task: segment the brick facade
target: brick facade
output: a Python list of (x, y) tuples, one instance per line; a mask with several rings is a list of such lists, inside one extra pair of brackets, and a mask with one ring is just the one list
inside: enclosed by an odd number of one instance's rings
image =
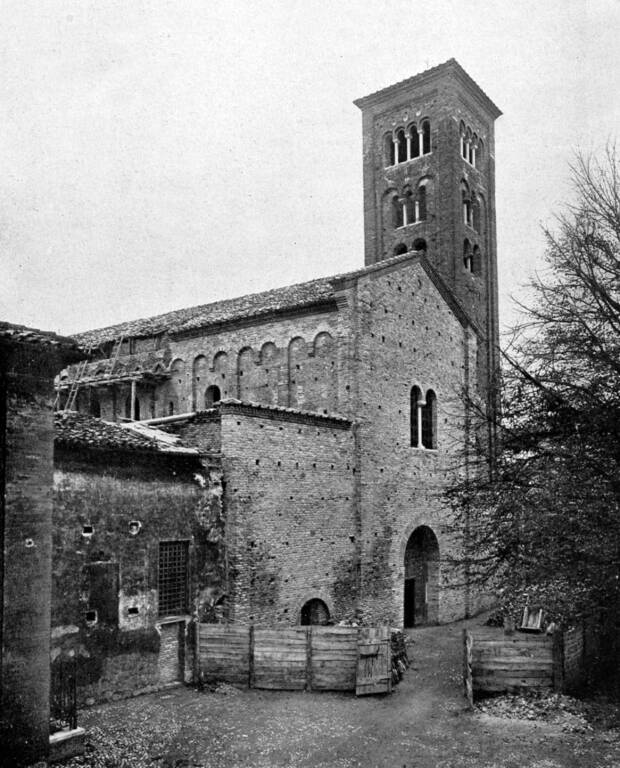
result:
[(45, 757), (49, 749), (50, 629), (52, 508), (51, 489), (53, 466), (53, 376), (65, 360), (76, 359), (76, 351), (67, 340), (1, 323), (0, 328), (0, 486), (0, 739), (3, 757), (13, 765), (20, 765)]
[[(446, 562), (461, 551), (462, 537), (442, 499), (442, 490), (466, 469), (473, 447), (465, 396), (491, 399), (497, 332), (493, 122), (500, 112), (454, 61), (356, 102), (363, 111), (366, 266), (355, 272), (84, 333), (79, 340), (96, 348), (96, 359), (88, 365), (76, 407), (115, 422), (131, 415), (132, 391), (141, 419), (155, 419), (218, 466), (220, 516), (216, 532), (202, 537), (201, 579), (194, 597), (196, 614), (258, 624), (297, 624), (307, 601), (320, 600), (333, 621), (361, 616), (368, 623), (402, 624), (407, 614), (415, 623), (453, 620), (479, 609), (482, 599), (465, 588), (448, 589), (454, 577)], [(429, 121), (419, 155), (401, 163), (386, 160), (386, 134)], [(425, 187), (409, 222), (394, 220), (394, 203)], [(132, 498), (152, 498), (162, 478), (150, 477)], [(161, 539), (170, 520), (158, 512), (153, 521), (153, 535)], [(477, 263), (464, 263), (464, 239), (476, 252)], [(66, 397), (74, 370), (62, 373), (61, 396)], [(463, 219), (466, 201), (476, 209), (470, 220)], [(176, 664), (174, 653), (164, 663), (165, 675)], [(463, 158), (465, 140), (479, 150)], [(214, 565), (211, 535), (221, 548)], [(433, 545), (417, 546), (422, 530)], [(405, 594), (416, 602), (409, 612), (405, 610)], [(412, 434), (418, 422), (426, 443)], [(147, 590), (145, 604), (157, 597)]]

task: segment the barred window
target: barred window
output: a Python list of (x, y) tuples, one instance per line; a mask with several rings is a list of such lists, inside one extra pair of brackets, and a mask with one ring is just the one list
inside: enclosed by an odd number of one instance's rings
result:
[(188, 607), (188, 541), (166, 541), (159, 544), (158, 592), (159, 598), (159, 615), (173, 615), (187, 613)]

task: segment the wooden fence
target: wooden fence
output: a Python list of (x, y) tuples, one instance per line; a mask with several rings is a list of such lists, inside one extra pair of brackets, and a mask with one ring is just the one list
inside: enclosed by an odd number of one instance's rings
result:
[(358, 689), (358, 695), (391, 691), (391, 665), (389, 632), (387, 628), (372, 629), (366, 628), (327, 626), (311, 626), (271, 629), (237, 625), (199, 624), (197, 628), (197, 655), (200, 678), (207, 683), (225, 682), (260, 689), (334, 691), (349, 691)]
[(471, 704), (475, 693), (513, 692), (524, 689), (554, 689), (560, 691), (569, 690), (578, 686), (582, 676), (583, 632), (581, 628), (549, 635), (517, 632), (506, 634), (501, 630), (488, 629), (464, 630), (464, 676), (465, 694)]

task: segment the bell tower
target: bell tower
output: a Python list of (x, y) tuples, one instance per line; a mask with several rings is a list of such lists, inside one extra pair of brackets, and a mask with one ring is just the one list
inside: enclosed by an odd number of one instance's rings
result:
[(455, 60), (451, 59), (442, 64), (353, 102), (362, 110), (365, 259), (366, 266), (412, 250), (423, 252), (478, 329), (481, 338), (478, 370), (480, 387), (488, 392), (490, 378), (497, 369), (496, 351), (498, 342), (497, 277), (495, 210), (494, 122), (502, 113)]

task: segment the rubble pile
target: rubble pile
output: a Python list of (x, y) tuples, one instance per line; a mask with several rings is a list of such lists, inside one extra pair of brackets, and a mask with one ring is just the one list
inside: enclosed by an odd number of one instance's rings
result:
[(496, 717), (541, 721), (560, 726), (563, 732), (585, 734), (598, 729), (611, 730), (620, 737), (620, 714), (618, 706), (605, 701), (585, 701), (564, 694), (549, 692), (529, 692), (521, 694), (506, 694), (481, 700), (477, 703), (476, 708), (479, 712)]

